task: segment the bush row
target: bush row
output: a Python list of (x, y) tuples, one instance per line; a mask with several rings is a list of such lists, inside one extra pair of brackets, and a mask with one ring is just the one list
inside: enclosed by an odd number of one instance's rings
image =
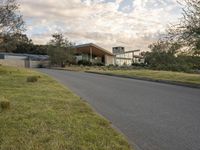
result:
[(104, 64), (100, 62), (92, 63), (90, 61), (84, 60), (80, 60), (79, 62), (78, 60), (78, 65), (89, 66), (104, 66)]

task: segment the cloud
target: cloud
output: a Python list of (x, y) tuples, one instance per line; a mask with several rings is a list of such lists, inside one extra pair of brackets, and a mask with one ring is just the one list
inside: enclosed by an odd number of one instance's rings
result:
[[(34, 42), (42, 44), (47, 43), (53, 33), (58, 32), (64, 33), (70, 40), (79, 44), (82, 43), (91, 42), (96, 43), (111, 51), (111, 46), (117, 46), (121, 45), (126, 47), (129, 49), (139, 49), (146, 50), (149, 44), (159, 38), (160, 35), (163, 34), (168, 23), (177, 21), (177, 19), (180, 15), (180, 9), (175, 1), (176, 0), (133, 0), (135, 1), (129, 0), (58, 0), (60, 1), (52, 0), (39, 0), (35, 1), (29, 0), (20, 0), (21, 6), (21, 11), (27, 23), (27, 33)], [(120, 12), (119, 8), (122, 8)]]

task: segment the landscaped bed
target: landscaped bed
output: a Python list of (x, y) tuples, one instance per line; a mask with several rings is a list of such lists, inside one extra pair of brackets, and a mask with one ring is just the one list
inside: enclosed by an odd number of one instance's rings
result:
[(58, 83), (47, 76), (31, 70), (7, 67), (0, 66), (0, 101), (5, 105), (6, 103), (10, 107), (0, 108), (0, 150), (105, 150), (127, 150), (131, 149), (129, 145), (123, 136), (115, 131), (111, 126), (109, 122), (98, 115), (88, 106), (88, 104)]

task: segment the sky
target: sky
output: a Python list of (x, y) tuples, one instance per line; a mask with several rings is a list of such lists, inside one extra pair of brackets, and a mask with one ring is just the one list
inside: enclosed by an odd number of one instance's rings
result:
[(37, 44), (46, 44), (51, 39), (51, 35), (55, 33), (62, 33), (71, 41), (77, 44), (92, 43), (96, 44), (110, 51), (115, 46), (122, 46), (126, 47), (126, 50), (140, 49), (144, 51), (148, 50), (148, 45), (157, 40), (164, 34), (167, 26), (174, 23), (178, 22), (181, 16), (181, 9), (176, 0), (19, 0), (21, 7), (20, 9), (26, 23), (27, 35)]

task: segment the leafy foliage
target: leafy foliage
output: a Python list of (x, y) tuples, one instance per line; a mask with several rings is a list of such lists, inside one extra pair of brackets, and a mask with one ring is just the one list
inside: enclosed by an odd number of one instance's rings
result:
[(8, 33), (19, 32), (23, 30), (24, 30), (24, 22), (22, 18), (22, 16), (19, 11), (19, 4), (15, 1), (17, 0), (0, 0), (0, 33)]
[(182, 2), (179, 2), (183, 8), (183, 16), (179, 24), (175, 25), (168, 29), (169, 38), (173, 40), (175, 40), (182, 44), (182, 45), (186, 47), (191, 51), (192, 55), (200, 55), (200, 1), (196, 0), (185, 0), (181, 3)]
[(179, 48), (182, 46), (176, 42), (172, 42), (165, 40), (159, 40), (159, 41), (150, 45), (149, 44), (149, 48), (150, 48), (152, 52), (167, 52), (169, 54), (173, 55), (177, 53)]
[[(168, 32), (167, 37), (157, 42), (150, 45), (151, 52), (148, 52), (144, 54), (144, 55), (146, 59), (146, 65), (147, 63), (150, 68), (156, 69), (163, 70), (182, 71), (189, 72), (192, 70), (199, 70), (200, 68), (199, 63), (200, 65), (200, 9), (200, 1), (192, 0), (185, 0), (180, 3), (183, 7), (183, 16), (179, 24), (172, 26), (168, 29)], [(183, 49), (186, 49), (186, 52), (183, 52)]]
[(78, 65), (91, 66), (92, 66), (92, 63), (90, 61), (84, 60), (80, 60), (79, 62), (78, 60)]
[(33, 44), (31, 39), (30, 41), (27, 36), (24, 34), (18, 33), (14, 33), (12, 34), (4, 34), (3, 38), (2, 36), (3, 41), (0, 45), (0, 51), (7, 52), (20, 52), (24, 53), (29, 52)]
[(52, 35), (53, 38), (50, 41), (48, 45), (49, 45), (49, 48), (48, 53), (50, 57), (51, 63), (54, 65), (58, 65), (62, 67), (63, 67), (67, 64), (69, 64), (74, 63), (75, 59), (74, 54), (74, 44), (71, 42), (61, 34), (57, 34), (57, 33)]
[(35, 54), (46, 55), (47, 53), (47, 46), (33, 44), (32, 40), (27, 37), (28, 36), (20, 32), (25, 30), (24, 26), (24, 22), (22, 16), (19, 11), (19, 6), (20, 6), (17, 2), (17, 0), (0, 0), (0, 52), (4, 52), (23, 53)]
[(158, 52), (153, 51), (155, 52), (146, 52), (145, 57), (145, 62), (147, 65), (149, 67), (153, 69), (160, 70), (164, 70), (179, 71), (190, 72), (193, 70), (199, 70), (200, 68), (200, 57), (196, 56), (180, 55), (176, 56), (169, 53), (170, 52), (162, 51), (163, 52), (157, 51)]
[(31, 39), (28, 38), (26, 34), (16, 33), (12, 33), (14, 34), (5, 34), (2, 36), (2, 40), (3, 40), (0, 44), (0, 52), (6, 52), (21, 53), (36, 54), (43, 55), (47, 55), (48, 46), (46, 45), (37, 45), (33, 43)]

